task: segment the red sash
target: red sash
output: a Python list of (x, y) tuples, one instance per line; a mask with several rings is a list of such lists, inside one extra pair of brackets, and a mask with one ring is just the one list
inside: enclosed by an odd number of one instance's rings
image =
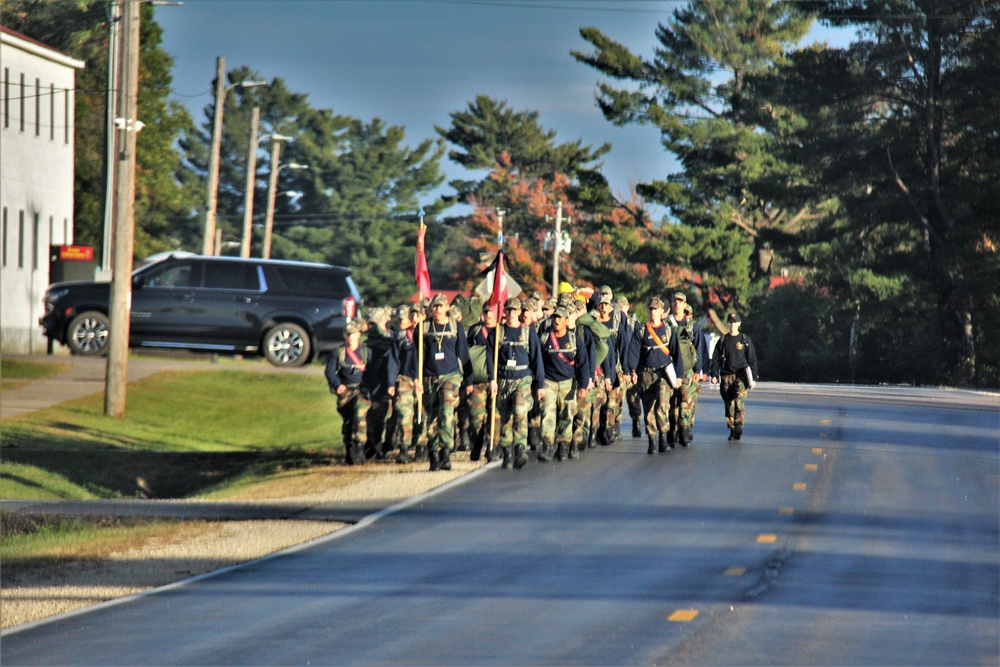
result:
[(358, 368), (362, 372), (364, 372), (366, 365), (357, 354), (356, 352), (348, 347), (345, 347), (345, 353), (349, 356), (351, 360), (353, 365)]
[[(560, 346), (557, 338), (554, 331), (550, 331), (550, 341), (553, 347), (556, 351), (560, 350)], [(568, 360), (562, 352), (558, 352), (557, 355), (563, 362), (570, 366), (575, 366), (575, 360)]]

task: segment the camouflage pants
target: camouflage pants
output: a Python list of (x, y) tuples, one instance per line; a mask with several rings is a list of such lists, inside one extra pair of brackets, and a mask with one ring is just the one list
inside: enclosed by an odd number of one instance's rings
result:
[(745, 402), (749, 391), (744, 381), (737, 375), (722, 375), (720, 379), (720, 392), (724, 402), (727, 426), (731, 429), (738, 425), (743, 426), (745, 413)]
[(571, 442), (573, 434), (573, 424), (576, 411), (576, 400), (575, 381), (571, 379), (560, 382), (545, 380), (545, 395), (542, 401), (542, 421), (541, 426), (542, 442), (548, 444), (565, 445)]
[(392, 434), (393, 434), (392, 445), (402, 451), (407, 450), (414, 445), (414, 426), (418, 396), (415, 387), (416, 383), (413, 378), (406, 376), (399, 376), (396, 385), (396, 394), (393, 401)]
[[(491, 430), (489, 420), (489, 414), (491, 410), (491, 402), (489, 394), (489, 383), (479, 383), (473, 385), (473, 391), (468, 397), (469, 432), (474, 450), (485, 447), (490, 438)], [(496, 443), (499, 435), (499, 428), (494, 414), (494, 428), (492, 429), (494, 440), (490, 445), (491, 449)]]
[(669, 428), (670, 432), (676, 432), (679, 427), (688, 428), (693, 427), (695, 410), (700, 389), (700, 383), (694, 377), (693, 371), (688, 371), (684, 377), (680, 388), (673, 390), (670, 401)]
[(388, 442), (385, 442), (385, 429), (391, 406), (391, 402), (386, 395), (382, 400), (372, 401), (367, 417), (366, 456), (372, 457), (384, 455), (388, 447)]
[(462, 373), (454, 373), (441, 376), (429, 376), (424, 379), (424, 406), (426, 410), (426, 432), (429, 451), (434, 452), (441, 450), (449, 451), (453, 449), (456, 420), (455, 414), (459, 401), (459, 393), (462, 382)]
[(644, 370), (639, 373), (639, 379), (642, 390), (642, 403), (646, 410), (645, 420), (646, 432), (649, 437), (657, 437), (662, 433), (666, 433), (669, 428), (669, 404), (672, 392), (666, 373), (662, 369), (654, 370)]
[(511, 445), (526, 447), (528, 438), (528, 417), (533, 403), (532, 388), (532, 378), (529, 376), (515, 379), (500, 379), (498, 388), (497, 401), (497, 410), (500, 422), (500, 443), (504, 448)]
[(354, 438), (356, 414), (356, 405), (359, 394), (358, 388), (356, 387), (349, 387), (342, 393), (337, 395), (337, 410), (342, 420), (341, 433), (343, 446), (345, 451), (349, 456), (349, 451), (354, 442)]
[(594, 387), (587, 393), (583, 403), (577, 402), (577, 412), (574, 418), (573, 443), (581, 450), (587, 447), (591, 437), (592, 430), (595, 413), (599, 424), (600, 412), (607, 400), (603, 376), (598, 376), (595, 381)]
[(532, 406), (528, 416), (529, 432), (529, 444), (533, 450), (540, 444), (542, 437), (542, 421), (543, 409), (542, 402), (533, 397)]
[(630, 384), (626, 390), (626, 400), (630, 417), (633, 421), (642, 419), (642, 405), (641, 398), (642, 392), (640, 384), (637, 382), (633, 384)]

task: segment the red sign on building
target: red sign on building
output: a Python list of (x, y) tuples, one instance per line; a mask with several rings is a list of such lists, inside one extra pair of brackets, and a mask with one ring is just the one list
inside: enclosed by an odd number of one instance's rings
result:
[(91, 246), (61, 245), (59, 248), (59, 259), (66, 261), (92, 261), (94, 258), (94, 248)]

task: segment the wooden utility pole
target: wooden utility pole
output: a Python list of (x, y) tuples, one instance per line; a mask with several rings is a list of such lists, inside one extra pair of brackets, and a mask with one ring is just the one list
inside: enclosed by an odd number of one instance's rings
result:
[(110, 297), (108, 350), (105, 401), (105, 416), (121, 418), (125, 416), (130, 324), (131, 278), (133, 264), (136, 151), (137, 135), (143, 124), (137, 120), (140, 31), (140, 3), (135, 0), (126, 0), (123, 4), (118, 102), (118, 114), (114, 121), (118, 135), (115, 168), (115, 203), (112, 266), (113, 274)]
[(213, 128), (209, 158), (203, 232), (203, 255), (214, 255), (218, 249), (214, 248), (219, 170), (223, 116), (226, 91), (225, 70), (225, 58), (220, 55), (217, 59), (217, 65), (215, 85), (215, 105), (213, 113)]
[(252, 112), (247, 159), (244, 204), (244, 217), (240, 257), (249, 258), (250, 254), (252, 235), (252, 222), (256, 177), (256, 158), (260, 112), (260, 108), (255, 106)]
[(279, 169), (279, 164), (282, 138), (272, 135), (271, 140), (271, 151), (270, 170), (264, 233), (262, 252), (262, 258), (266, 259), (270, 258), (271, 244), (276, 193)]

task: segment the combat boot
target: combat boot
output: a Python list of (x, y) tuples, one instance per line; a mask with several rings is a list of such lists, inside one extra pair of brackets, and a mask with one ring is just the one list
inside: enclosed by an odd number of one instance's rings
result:
[(497, 448), (492, 447), (490, 444), (486, 444), (484, 448), (484, 454), (487, 462), (491, 462), (495, 461), (498, 457)]
[(679, 444), (683, 447), (688, 447), (691, 441), (690, 428), (688, 427), (680, 427), (678, 434), (679, 434)]
[(669, 453), (671, 449), (668, 439), (668, 434), (660, 433), (659, 436), (658, 449), (659, 453)]
[(554, 459), (557, 461), (563, 461), (565, 457), (565, 446), (563, 443), (559, 443), (556, 447)]
[(439, 470), (448, 471), (452, 470), (452, 466), (450, 458), (450, 453), (448, 448), (442, 448), (439, 460)]
[(524, 467), (528, 461), (528, 457), (525, 451), (525, 447), (521, 445), (517, 445), (514, 449), (514, 454), (513, 465), (514, 469), (519, 469)]
[(736, 424), (733, 430), (733, 439), (738, 441), (741, 439), (743, 428), (743, 424)]
[(440, 451), (435, 451), (433, 448), (429, 450), (429, 471), (437, 471), (441, 469), (441, 465), (439, 455), (445, 451), (442, 447)]
[(406, 446), (401, 446), (400, 450), (395, 459), (396, 463), (401, 464), (405, 464), (410, 462), (411, 460)]
[(666, 434), (666, 442), (669, 448), (673, 448), (675, 440), (675, 430), (669, 430)]
[(504, 447), (501, 447), (503, 460), (501, 468), (506, 469), (511, 466), (511, 448), (508, 446)]
[(423, 445), (417, 445), (415, 452), (415, 460), (421, 462), (428, 461), (428, 456), (427, 447)]
[(538, 452), (536, 457), (538, 462), (547, 462), (552, 460), (552, 444), (543, 441), (541, 446)]
[(657, 445), (657, 437), (650, 435), (648, 438), (648, 445), (647, 454), (652, 455), (656, 453)]
[(577, 449), (577, 443), (571, 442), (566, 445), (566, 449), (567, 459), (576, 459), (579, 455)]
[(642, 435), (638, 419), (632, 419), (632, 437), (640, 437)]
[(458, 431), (458, 442), (455, 449), (457, 451), (470, 451), (471, 447), (471, 441), (469, 432), (467, 428), (460, 428)]

